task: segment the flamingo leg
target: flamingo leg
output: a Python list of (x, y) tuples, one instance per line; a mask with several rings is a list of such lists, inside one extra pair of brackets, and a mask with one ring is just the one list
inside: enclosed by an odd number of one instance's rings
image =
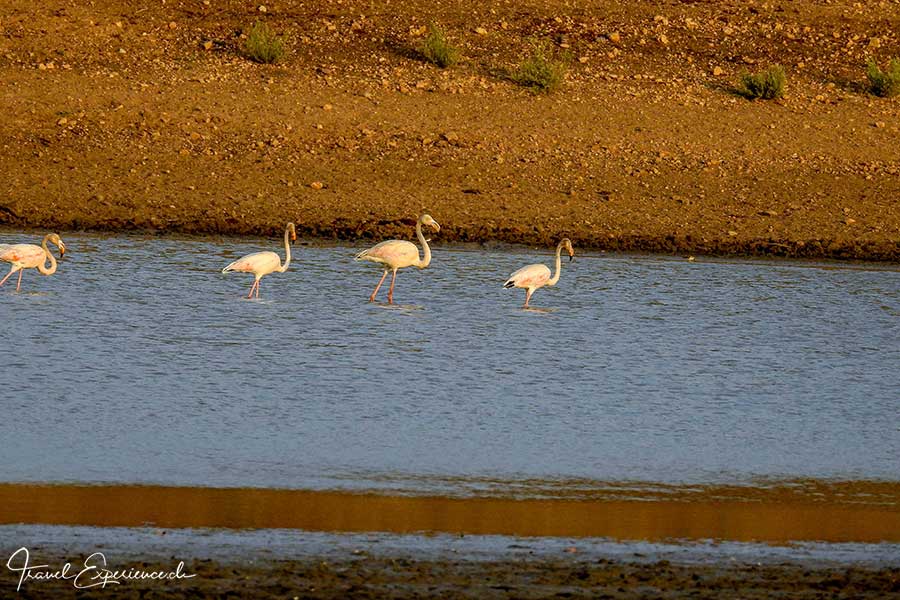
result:
[(16, 269), (13, 267), (7, 275), (1, 280), (0, 281), (0, 286), (2, 286), (7, 280), (12, 275), (16, 272)]
[(254, 290), (255, 290), (257, 286), (259, 281), (255, 280), (251, 287), (250, 291), (247, 297), (250, 300), (253, 296)]
[(531, 289), (527, 289), (526, 292), (526, 297), (524, 307), (525, 308), (529, 307), (529, 303), (532, 293), (533, 293)]
[(397, 272), (396, 268), (393, 272), (392, 277), (390, 288), (389, 287), (388, 300), (389, 304), (393, 304), (393, 294), (396, 277)]
[(375, 299), (376, 295), (384, 281), (387, 275), (388, 270), (385, 270), (382, 277), (377, 285), (375, 289), (369, 298), (370, 303), (375, 301)]
[(19, 273), (16, 290), (18, 292), (20, 289), (21, 282), (23, 273), (24, 273), (24, 270), (20, 270)]
[(260, 281), (261, 280), (257, 280), (256, 283), (256, 298), (259, 299)]

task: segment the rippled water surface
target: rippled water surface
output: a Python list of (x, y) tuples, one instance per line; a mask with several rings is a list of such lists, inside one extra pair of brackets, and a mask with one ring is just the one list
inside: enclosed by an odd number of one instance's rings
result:
[[(380, 272), (351, 258), (362, 246), (296, 246), (290, 272), (264, 277), (260, 300), (244, 300), (253, 277), (219, 272), (231, 259), (254, 250), (278, 248), (278, 239), (108, 237), (64, 235), (70, 252), (52, 278), (26, 272), (21, 293), (14, 293), (14, 277), (0, 289), (0, 354), (3, 364), (0, 482), (105, 482), (294, 488), (404, 489), (419, 492), (466, 489), (531, 480), (572, 484), (572, 480), (680, 483), (735, 482), (791, 478), (900, 480), (900, 272), (874, 266), (752, 261), (741, 262), (612, 255), (584, 256), (565, 266), (559, 286), (535, 293), (533, 311), (521, 310), (524, 291), (500, 289), (508, 273), (527, 263), (552, 261), (548, 251), (477, 251), (436, 247), (431, 268), (400, 272), (394, 307), (366, 302)], [(33, 242), (37, 236), (5, 232), (0, 243)]]

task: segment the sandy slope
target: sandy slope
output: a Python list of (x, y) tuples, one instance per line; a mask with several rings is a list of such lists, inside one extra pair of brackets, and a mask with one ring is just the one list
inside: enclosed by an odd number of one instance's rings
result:
[[(306, 235), (345, 238), (409, 235), (417, 212), (428, 209), (443, 226), (439, 241), (506, 241), (548, 245), (564, 234), (581, 247), (685, 252), (745, 253), (900, 260), (900, 100), (875, 98), (863, 90), (865, 57), (900, 56), (900, 2), (675, 2), (669, 4), (591, 0), (570, 4), (534, 0), (501, 4), (411, 0), (365, 3), (342, 1), (267, 3), (263, 14), (257, 2), (182, 0), (134, 4), (116, 0), (82, 2), (11, 0), (0, 7), (0, 173), (0, 223), (39, 228), (82, 228), (275, 234), (292, 219)], [(506, 75), (526, 50), (528, 36), (544, 36), (572, 57), (566, 83), (555, 95), (537, 96), (511, 83)], [(260, 17), (285, 35), (291, 52), (279, 66), (260, 66), (241, 56), (241, 32)], [(774, 102), (744, 100), (732, 91), (740, 72), (778, 62), (790, 76), (787, 98)], [(463, 62), (443, 71), (421, 61), (417, 53), (426, 22), (437, 19), (463, 50)]]

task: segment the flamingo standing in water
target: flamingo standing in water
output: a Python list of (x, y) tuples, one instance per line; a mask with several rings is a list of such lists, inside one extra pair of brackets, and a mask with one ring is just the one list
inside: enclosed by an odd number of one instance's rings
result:
[(282, 266), (280, 258), (275, 252), (267, 251), (258, 252), (247, 255), (231, 263), (223, 269), (222, 273), (233, 272), (245, 272), (255, 274), (255, 279), (247, 298), (252, 298), (255, 289), (258, 299), (260, 280), (263, 276), (277, 271), (283, 273), (288, 269), (291, 259), (290, 241), (296, 240), (295, 223), (288, 223), (284, 235), (284, 241), (286, 256)]
[(574, 257), (574, 251), (571, 242), (567, 237), (559, 242), (556, 250), (555, 273), (551, 279), (550, 268), (540, 263), (526, 266), (514, 272), (505, 283), (503, 287), (508, 288), (517, 287), (526, 289), (525, 308), (529, 306), (530, 299), (535, 290), (545, 286), (553, 286), (559, 281), (561, 270), (561, 252), (565, 247), (570, 257), (570, 262)]
[[(16, 289), (19, 292), (24, 268), (37, 268), (42, 275), (53, 275), (57, 269), (57, 262), (54, 256), (47, 247), (48, 242), (55, 244), (59, 250), (61, 260), (66, 250), (65, 245), (57, 233), (50, 233), (44, 237), (41, 246), (30, 244), (16, 244), (12, 245), (0, 244), (0, 259), (12, 264), (11, 270), (0, 282), (1, 287), (9, 277), (18, 271), (19, 273)], [(49, 258), (50, 268), (44, 265)]]
[(373, 303), (377, 294), (389, 271), (393, 272), (388, 295), (388, 302), (393, 305), (393, 294), (397, 270), (404, 267), (415, 266), (421, 269), (428, 267), (431, 261), (431, 253), (429, 245), (422, 232), (422, 225), (430, 226), (436, 231), (440, 231), (440, 226), (429, 214), (424, 214), (417, 220), (416, 235), (424, 250), (424, 257), (420, 259), (418, 249), (413, 243), (402, 240), (390, 240), (382, 242), (356, 255), (355, 260), (366, 260), (383, 265), (384, 272), (381, 279), (368, 300)]

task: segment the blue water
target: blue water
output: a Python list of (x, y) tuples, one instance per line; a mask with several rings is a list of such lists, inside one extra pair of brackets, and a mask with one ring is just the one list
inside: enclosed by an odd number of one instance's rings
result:
[[(363, 245), (296, 246), (290, 271), (263, 278), (260, 301), (244, 299), (253, 277), (219, 271), (241, 254), (263, 249), (279, 250), (280, 239), (113, 237), (67, 233), (68, 252), (55, 276), (26, 272), (21, 293), (14, 292), (15, 277), (0, 288), (0, 354), (4, 373), (0, 392), (0, 482), (106, 482), (297, 488), (403, 489), (423, 492), (535, 480), (563, 485), (570, 480), (711, 483), (803, 478), (900, 480), (900, 271), (874, 265), (712, 260), (620, 255), (582, 255), (564, 266), (559, 285), (535, 292), (532, 311), (521, 310), (525, 291), (500, 289), (509, 273), (530, 262), (553, 264), (549, 249), (477, 250), (435, 246), (432, 267), (400, 271), (393, 307), (366, 302), (381, 273), (371, 265), (351, 261)], [(34, 242), (37, 236), (0, 232), (0, 243)]]

